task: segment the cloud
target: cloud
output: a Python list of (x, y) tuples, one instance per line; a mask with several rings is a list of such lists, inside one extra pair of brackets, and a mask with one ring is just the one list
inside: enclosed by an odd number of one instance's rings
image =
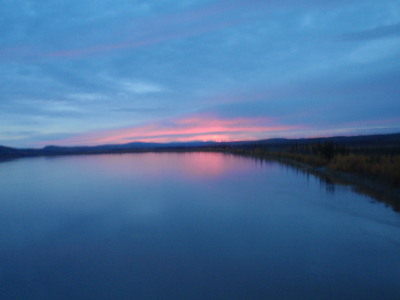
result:
[(105, 99), (107, 98), (104, 94), (96, 93), (87, 93), (81, 92), (79, 93), (73, 93), (66, 95), (69, 100), (81, 102), (92, 102)]
[(397, 24), (381, 26), (366, 30), (362, 31), (354, 32), (341, 35), (341, 39), (345, 41), (358, 41), (371, 40), (389, 38), (393, 37), (400, 36), (400, 23), (397, 23)]
[(148, 94), (157, 93), (165, 91), (165, 89), (160, 85), (154, 84), (154, 83), (139, 81), (125, 81), (120, 83), (122, 87), (123, 87), (125, 91), (136, 94)]
[[(186, 38), (201, 35), (205, 33), (216, 31), (242, 23), (251, 19), (244, 20), (237, 15), (232, 15), (228, 13), (245, 5), (242, 1), (222, 1), (214, 4), (209, 4), (202, 7), (189, 9), (178, 13), (168, 13), (160, 14), (155, 17), (144, 17), (133, 20), (130, 25), (129, 21), (113, 33), (114, 38), (110, 41), (101, 43), (94, 41), (86, 47), (78, 45), (69, 49), (61, 49), (40, 54), (41, 58), (68, 58), (88, 56), (126, 49), (134, 49), (166, 42), (172, 40)], [(24, 54), (24, 50), (22, 48), (19, 53)], [(34, 54), (39, 54), (35, 50)]]
[[(311, 0), (301, 2), (292, 0), (281, 1), (275, 0), (262, 1), (258, 0), (246, 1), (242, 0), (230, 1), (223, 0), (198, 7), (190, 8), (186, 10), (172, 13), (162, 13), (152, 17), (142, 17), (126, 23), (112, 34), (113, 38), (109, 41), (105, 42), (94, 41), (86, 46), (82, 46), (77, 45), (68, 49), (64, 42), (64, 48), (38, 54), (43, 58), (76, 58), (102, 54), (114, 51), (126, 49), (135, 49), (158, 44), (174, 40), (192, 37), (259, 20), (266, 16), (263, 14), (258, 14), (256, 18), (252, 12), (257, 14), (262, 10), (268, 13), (272, 10), (276, 9), (280, 10), (295, 7), (306, 9), (318, 7), (332, 6), (323, 1)], [(21, 55), (26, 50), (27, 46), (20, 50)], [(337, 0), (338, 4), (346, 0)], [(32, 54), (38, 55), (37, 49)]]
[(68, 101), (58, 100), (46, 100), (31, 98), (32, 99), (25, 98), (27, 99), (19, 99), (15, 100), (11, 103), (1, 103), (0, 106), (2, 108), (4, 115), (9, 114), (26, 118), (26, 119), (33, 118), (71, 118), (69, 117), (77, 118), (81, 117), (85, 111), (84, 107), (77, 105)]
[(360, 64), (370, 63), (400, 54), (400, 35), (399, 38), (395, 38), (387, 39), (383, 41), (372, 40), (362, 45), (354, 50), (349, 54), (347, 58), (349, 62)]
[(162, 32), (155, 32), (153, 36), (139, 37), (133, 40), (125, 42), (98, 45), (85, 48), (81, 48), (66, 50), (62, 50), (40, 54), (41, 58), (63, 58), (61, 57), (69, 58), (87, 56), (98, 54), (106, 53), (111, 51), (127, 49), (135, 49), (158, 44), (173, 40), (191, 37), (214, 31), (216, 31), (242, 23), (242, 21), (236, 21), (216, 21), (201, 25), (197, 25), (187, 28), (183, 23), (181, 28), (168, 33)]
[(74, 136), (68, 139), (55, 141), (47, 141), (43, 144), (54, 143), (62, 145), (89, 145), (126, 143), (135, 141), (148, 142), (159, 142), (163, 143), (168, 142), (207, 141), (224, 141), (247, 140), (254, 140), (267, 137), (271, 133), (281, 133), (298, 129), (302, 126), (290, 126), (276, 123), (271, 120), (264, 118), (246, 118), (224, 119), (209, 115), (196, 115), (183, 118), (173, 119), (168, 121), (151, 123), (123, 129), (97, 132)]

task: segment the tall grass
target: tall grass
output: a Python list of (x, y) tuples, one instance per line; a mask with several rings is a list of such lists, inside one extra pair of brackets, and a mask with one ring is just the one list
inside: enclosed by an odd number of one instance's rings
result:
[(322, 151), (316, 151), (305, 153), (303, 151), (297, 152), (292, 149), (280, 151), (269, 151), (263, 148), (249, 149), (244, 149), (236, 148), (229, 151), (230, 152), (264, 158), (268, 158), (293, 161), (316, 167), (326, 167), (332, 170), (362, 175), (378, 181), (385, 182), (396, 187), (400, 187), (400, 154), (394, 154), (390, 155), (384, 154), (365, 154), (346, 152), (342, 151), (338, 152), (334, 151), (329, 153)]
[(400, 186), (400, 155), (374, 155), (352, 154), (347, 155), (337, 155), (329, 162), (328, 167), (334, 170), (361, 174), (373, 177), (379, 180), (384, 181), (396, 186)]

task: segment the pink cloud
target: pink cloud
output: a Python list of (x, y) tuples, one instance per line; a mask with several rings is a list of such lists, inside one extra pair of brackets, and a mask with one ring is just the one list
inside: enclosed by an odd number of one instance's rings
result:
[(123, 42), (108, 44), (101, 44), (95, 46), (56, 51), (44, 54), (47, 57), (70, 57), (81, 56), (129, 48), (137, 48), (157, 44), (171, 40), (185, 38), (200, 35), (205, 33), (219, 30), (239, 24), (244, 22), (244, 20), (228, 18), (221, 18), (220, 15), (230, 10), (240, 7), (243, 3), (235, 1), (229, 2), (223, 2), (184, 12), (174, 13), (148, 18), (141, 19), (124, 26), (126, 29), (116, 32), (115, 36), (134, 36)]
[(144, 125), (128, 128), (91, 133), (85, 134), (62, 140), (49, 142), (64, 145), (89, 145), (112, 144), (121, 144), (135, 141), (146, 142), (157, 142), (161, 143), (174, 142), (203, 141), (224, 141), (253, 140), (261, 138), (267, 138), (269, 134), (294, 130), (301, 128), (298, 126), (291, 126), (278, 124), (269, 119), (263, 118), (252, 119), (248, 118), (222, 119), (212, 116), (205, 115), (201, 116), (193, 116), (178, 119), (167, 122)]
[(215, 23), (198, 26), (186, 29), (180, 29), (176, 31), (168, 33), (159, 32), (150, 37), (141, 37), (135, 40), (122, 43), (109, 44), (99, 45), (91, 47), (76, 49), (55, 51), (43, 55), (47, 57), (74, 57), (94, 54), (129, 48), (138, 48), (153, 45), (172, 40), (190, 37), (200, 35), (209, 32), (220, 30), (241, 23), (238, 21), (220, 21)]
[(228, 15), (230, 11), (247, 8), (255, 9), (263, 3), (255, 1), (250, 4), (248, 2), (239, 0), (240, 1), (222, 1), (193, 9), (179, 12), (164, 14), (138, 19), (122, 24), (119, 30), (114, 31), (113, 37), (119, 37), (119, 41), (113, 43), (101, 42), (89, 45), (75, 45), (68, 49), (60, 49), (48, 52), (45, 52), (41, 49), (27, 45), (22, 45), (17, 48), (6, 48), (0, 49), (0, 53), (12, 59), (20, 58), (30, 59), (67, 58), (71, 58), (106, 53), (113, 51), (125, 49), (135, 49), (167, 42), (171, 40), (181, 39), (196, 36), (234, 26), (247, 22), (252, 21), (249, 17), (240, 17)]

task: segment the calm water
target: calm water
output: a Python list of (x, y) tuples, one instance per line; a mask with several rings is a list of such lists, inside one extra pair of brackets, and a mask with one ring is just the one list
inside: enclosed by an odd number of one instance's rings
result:
[(175, 154), (151, 154), (104, 155), (22, 159), (0, 163), (0, 299), (400, 299), (400, 215), (367, 197), (355, 193), (348, 187), (323, 184), (315, 177), (302, 174), (276, 163), (255, 161), (249, 158), (209, 153)]

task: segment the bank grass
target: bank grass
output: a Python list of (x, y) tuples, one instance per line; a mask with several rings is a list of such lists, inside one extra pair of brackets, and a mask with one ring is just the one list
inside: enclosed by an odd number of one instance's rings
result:
[(272, 153), (273, 157), (295, 161), (316, 167), (326, 167), (332, 170), (361, 175), (379, 181), (387, 183), (395, 187), (400, 187), (400, 155), (374, 155), (358, 154), (336, 155), (329, 159), (323, 156), (309, 154), (287, 153)]
[(329, 162), (328, 167), (333, 170), (360, 174), (374, 178), (378, 180), (387, 182), (400, 188), (400, 155), (374, 155), (352, 154), (347, 155), (337, 155)]
[(268, 157), (279, 158), (277, 159), (287, 160), (291, 160), (309, 165), (313, 166), (318, 167), (326, 166), (327, 165), (329, 161), (325, 158), (321, 156), (315, 155), (297, 153), (281, 152), (267, 152), (265, 155)]
[(400, 155), (398, 154), (389, 155), (379, 154), (363, 154), (355, 153), (341, 154), (335, 153), (329, 157), (323, 153), (298, 153), (290, 151), (267, 151), (263, 149), (237, 149), (233, 152), (240, 154), (263, 158), (275, 159), (292, 162), (301, 163), (315, 167), (325, 167), (331, 170), (361, 175), (377, 181), (383, 182), (391, 185), (395, 187), (400, 187)]

